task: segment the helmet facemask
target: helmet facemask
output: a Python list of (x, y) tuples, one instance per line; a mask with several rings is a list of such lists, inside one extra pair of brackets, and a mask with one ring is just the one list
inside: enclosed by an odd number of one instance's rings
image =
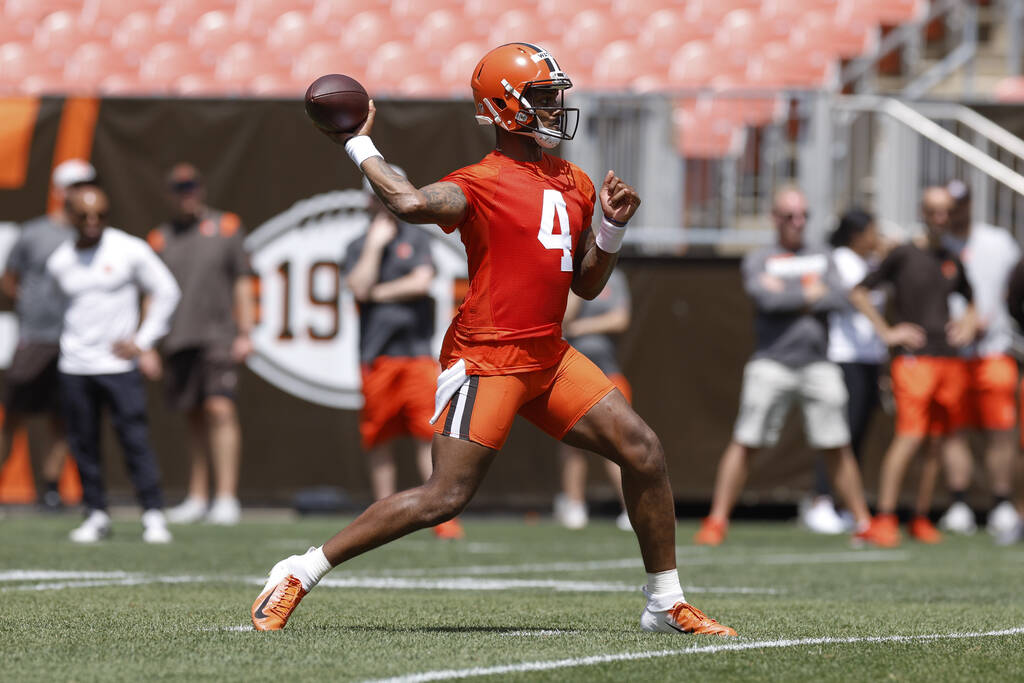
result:
[[(546, 149), (553, 149), (563, 140), (572, 140), (578, 127), (579, 109), (564, 107), (564, 92), (572, 85), (568, 79), (527, 82), (517, 98), (520, 108), (515, 119), (520, 128), (511, 132), (528, 135), (534, 138), (538, 145)], [(541, 119), (552, 119), (546, 126)]]

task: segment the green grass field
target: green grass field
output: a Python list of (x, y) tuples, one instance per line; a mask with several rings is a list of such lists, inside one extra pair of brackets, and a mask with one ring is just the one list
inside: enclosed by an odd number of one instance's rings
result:
[(688, 600), (739, 631), (740, 639), (647, 634), (638, 631), (643, 575), (634, 538), (601, 521), (580, 532), (565, 531), (546, 520), (531, 525), (515, 519), (466, 519), (467, 541), (439, 542), (428, 531), (418, 533), (336, 569), (304, 601), (283, 633), (249, 631), (249, 610), (266, 572), (276, 560), (326, 539), (344, 519), (251, 520), (236, 528), (175, 527), (176, 541), (165, 548), (142, 545), (137, 519), (117, 519), (112, 540), (94, 547), (76, 547), (65, 537), (78, 518), (9, 516), (0, 520), (0, 681), (282, 681), (286, 680), (359, 681), (392, 678), (406, 682), (451, 679), (556, 681), (689, 680), (823, 681), (836, 680), (1021, 680), (1024, 670), (1024, 547), (995, 547), (984, 534), (929, 547), (912, 544), (890, 551), (851, 549), (845, 538), (822, 538), (781, 523), (736, 524), (726, 545), (713, 549), (691, 547), (694, 523), (680, 523), (678, 554)]

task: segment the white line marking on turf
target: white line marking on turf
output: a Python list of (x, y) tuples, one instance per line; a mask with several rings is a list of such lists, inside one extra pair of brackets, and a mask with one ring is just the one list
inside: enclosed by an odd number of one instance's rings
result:
[(107, 572), (99, 571), (71, 571), (49, 570), (12, 570), (0, 572), (0, 582), (19, 581), (31, 581), (65, 579), (98, 579), (121, 578), (131, 576), (127, 573), (122, 571)]
[[(900, 562), (911, 560), (911, 554), (903, 551), (882, 550), (874, 551), (864, 550), (860, 551), (799, 554), (795, 553), (750, 555), (726, 557), (707, 556), (703, 557), (686, 557), (679, 563), (682, 570), (692, 566), (753, 565), (783, 565)], [(561, 571), (585, 571), (643, 567), (640, 557), (618, 559), (570, 562), (532, 563), (516, 564), (382, 570), (374, 571), (375, 576), (395, 577), (404, 576), (426, 576), (439, 574), (480, 575), (527, 573), (541, 573)]]
[(505, 632), (499, 634), (500, 636), (511, 637), (546, 636), (563, 635), (578, 635), (581, 631), (571, 631), (539, 629), (540, 630), (524, 630)]
[(383, 679), (375, 679), (363, 683), (424, 683), (432, 681), (550, 670), (587, 666), (622, 661), (632, 661), (675, 656), (762, 649), (796, 647), (812, 645), (837, 645), (863, 643), (920, 642), (1006, 636), (1024, 634), (1024, 626), (995, 631), (899, 636), (831, 637), (742, 642), (730, 642), (671, 650), (609, 654), (549, 661), (538, 661), (496, 666), (430, 671)]
[(217, 632), (221, 631), (236, 632), (246, 632), (255, 631), (255, 628), (251, 625), (237, 625), (218, 627), (205, 627), (197, 629), (201, 632)]

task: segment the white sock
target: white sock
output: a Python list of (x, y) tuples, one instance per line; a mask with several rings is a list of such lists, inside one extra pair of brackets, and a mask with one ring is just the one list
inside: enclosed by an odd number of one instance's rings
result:
[(318, 583), (332, 568), (323, 551), (323, 546), (311, 549), (305, 554), (299, 557), (299, 561), (296, 568), (295, 575), (300, 581), (304, 590), (308, 591)]
[(647, 572), (647, 584), (644, 591), (648, 598), (648, 610), (653, 611), (666, 611), (678, 602), (686, 602), (680, 583), (677, 568), (654, 573)]

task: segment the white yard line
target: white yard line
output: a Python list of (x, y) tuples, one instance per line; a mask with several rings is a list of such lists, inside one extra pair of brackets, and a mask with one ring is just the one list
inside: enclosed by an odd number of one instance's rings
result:
[(0, 571), (0, 582), (21, 581), (33, 581), (63, 579), (100, 579), (123, 578), (131, 575), (122, 571), (107, 572), (99, 571), (78, 571), (44, 570), (28, 569), (30, 570), (20, 570)]
[(995, 637), (1024, 634), (1024, 626), (994, 631), (899, 636), (833, 637), (789, 639), (743, 642), (726, 642), (680, 649), (598, 655), (549, 661), (537, 661), (495, 666), (430, 671), (383, 679), (375, 679), (363, 683), (424, 683), (433, 681), (551, 670), (589, 666), (614, 662), (645, 660), (666, 657), (761, 649), (787, 648), (815, 645), (836, 645), (866, 643), (901, 643)]

